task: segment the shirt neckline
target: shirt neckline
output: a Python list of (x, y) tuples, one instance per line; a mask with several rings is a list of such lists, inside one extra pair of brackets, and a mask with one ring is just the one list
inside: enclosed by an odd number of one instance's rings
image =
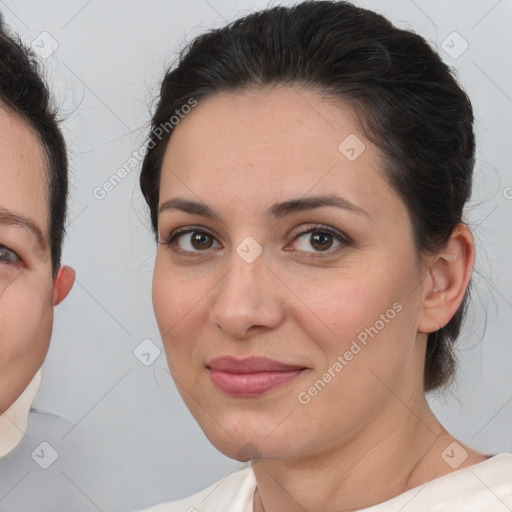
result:
[[(512, 469), (512, 453), (505, 452), (501, 452), (496, 454), (487, 456), (486, 460), (480, 462), (451, 472), (432, 479), (419, 485), (409, 489), (383, 502), (375, 504), (365, 508), (356, 510), (356, 512), (379, 512), (381, 507), (393, 505), (397, 502), (414, 496), (426, 486), (431, 485), (437, 486), (447, 480), (458, 480), (462, 476), (470, 472), (483, 467), (487, 468), (492, 464), (496, 464), (496, 461), (508, 461)], [(254, 502), (254, 494), (257, 484), (255, 475), (251, 465), (247, 469), (249, 470), (251, 480), (250, 493), (248, 497), (247, 504), (245, 512), (253, 512)]]
[(11, 406), (5, 412), (0, 415), (0, 459), (8, 455), (21, 441), (25, 435), (28, 424), (28, 416), (33, 402), (40, 388), (42, 378), (40, 369), (34, 376), (27, 387)]

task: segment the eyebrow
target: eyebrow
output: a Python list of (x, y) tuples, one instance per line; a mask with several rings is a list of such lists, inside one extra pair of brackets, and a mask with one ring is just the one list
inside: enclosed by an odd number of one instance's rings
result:
[(35, 236), (37, 240), (37, 244), (44, 249), (48, 248), (41, 230), (37, 224), (31, 219), (27, 217), (13, 212), (2, 207), (0, 207), (0, 224), (3, 224), (20, 227), (31, 233)]
[[(265, 216), (269, 221), (278, 220), (289, 215), (322, 207), (336, 207), (371, 218), (370, 214), (361, 207), (340, 196), (332, 195), (313, 196), (297, 198), (274, 204), (266, 211)], [(191, 214), (199, 215), (213, 220), (222, 221), (222, 217), (210, 207), (204, 203), (178, 197), (165, 201), (159, 208), (159, 213), (169, 210), (179, 210)]]

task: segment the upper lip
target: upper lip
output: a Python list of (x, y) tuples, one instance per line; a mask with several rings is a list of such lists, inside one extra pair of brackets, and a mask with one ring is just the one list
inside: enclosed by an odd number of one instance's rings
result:
[(237, 358), (233, 356), (222, 356), (213, 359), (206, 364), (209, 369), (224, 371), (230, 373), (252, 373), (276, 371), (285, 371), (302, 370), (306, 367), (298, 365), (284, 363), (279, 361), (264, 357), (259, 357)]

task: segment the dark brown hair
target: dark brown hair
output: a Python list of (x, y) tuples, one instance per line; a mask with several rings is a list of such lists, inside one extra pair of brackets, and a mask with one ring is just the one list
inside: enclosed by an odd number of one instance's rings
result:
[(48, 169), (47, 174), (48, 178), (49, 232), (53, 274), (55, 277), (60, 264), (65, 225), (68, 191), (68, 163), (65, 143), (56, 119), (56, 111), (52, 103), (50, 94), (42, 76), (37, 59), (29, 49), (17, 38), (7, 33), (0, 15), (0, 99), (31, 126), (37, 135), (46, 155)]
[[(157, 231), (160, 178), (163, 158), (172, 130), (156, 138), (153, 133), (192, 97), (198, 101), (217, 92), (236, 91), (287, 84), (309, 87), (328, 97), (349, 105), (354, 109), (367, 137), (379, 147), (386, 160), (385, 177), (403, 200), (411, 216), (418, 253), (437, 253), (445, 246), (457, 224), (462, 222), (463, 208), (471, 193), (475, 146), (471, 103), (447, 66), (423, 38), (412, 32), (396, 28), (383, 16), (342, 1), (307, 1), (292, 7), (275, 7), (248, 15), (222, 28), (210, 31), (198, 37), (181, 53), (178, 64), (165, 75), (161, 86), (159, 102), (152, 120), (149, 142), (140, 177), (141, 190), (149, 207), (153, 229)], [(459, 334), (469, 294), (469, 288), (460, 307), (447, 325), (428, 336), (424, 382), (425, 390), (430, 391), (449, 383), (455, 371), (453, 344)]]

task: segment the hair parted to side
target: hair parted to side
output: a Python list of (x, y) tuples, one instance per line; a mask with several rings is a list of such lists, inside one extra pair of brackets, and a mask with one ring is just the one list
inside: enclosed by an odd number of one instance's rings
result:
[(67, 207), (68, 187), (68, 163), (65, 142), (57, 122), (57, 113), (46, 85), (43, 79), (39, 64), (33, 53), (16, 37), (7, 33), (0, 14), (0, 101), (27, 122), (37, 135), (47, 160), (47, 184), (49, 211), (49, 239), (52, 262), (52, 270), (55, 278), (60, 265)]
[[(198, 37), (181, 53), (177, 65), (165, 75), (161, 86), (160, 97), (151, 125), (152, 132), (192, 96), (199, 101), (217, 92), (238, 91), (282, 85), (309, 87), (329, 99), (334, 98), (353, 109), (364, 133), (381, 150), (386, 162), (383, 174), (405, 203), (411, 217), (418, 254), (439, 252), (447, 243), (456, 225), (463, 222), (463, 209), (471, 193), (475, 147), (472, 106), (469, 99), (440, 57), (421, 36), (408, 31), (396, 28), (383, 16), (343, 1), (307, 1), (292, 7), (275, 7), (245, 16), (220, 29), (212, 30)], [(428, 337), (424, 383), (425, 392), (449, 385), (455, 370), (454, 343), (459, 334), (469, 295), (469, 287), (460, 307), (448, 324)], [(160, 140), (150, 138), (140, 177), (141, 190), (149, 208), (153, 229), (157, 232), (160, 179), (163, 158), (172, 130)]]

